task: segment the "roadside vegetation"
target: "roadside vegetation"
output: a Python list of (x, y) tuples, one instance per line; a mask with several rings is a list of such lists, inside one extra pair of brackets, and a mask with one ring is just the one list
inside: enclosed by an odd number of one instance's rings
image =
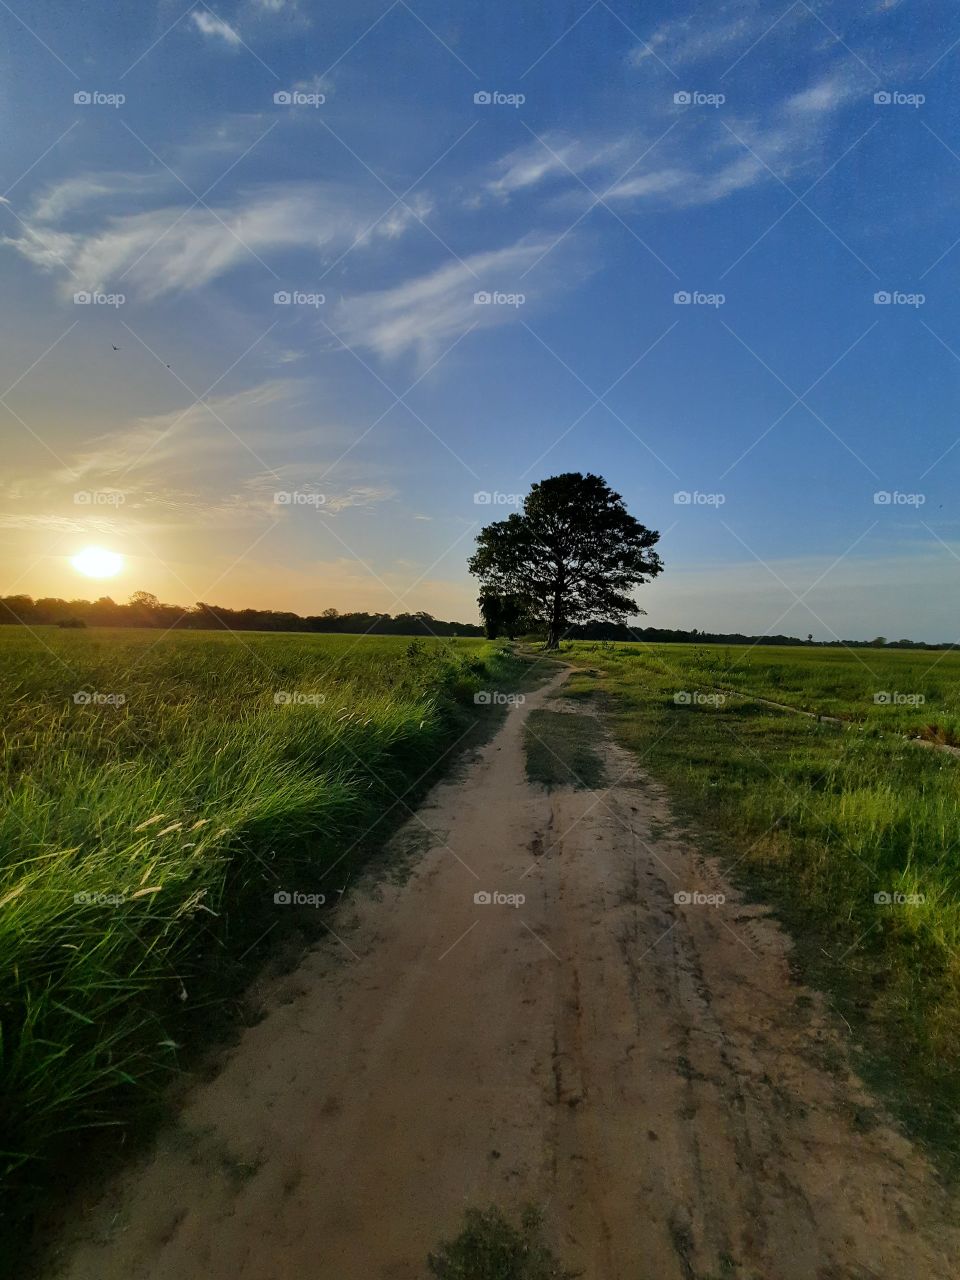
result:
[(46, 1165), (78, 1131), (123, 1124), (149, 1106), (192, 1048), (183, 1041), (217, 1023), (262, 953), (263, 936), (278, 938), (296, 915), (322, 920), (321, 897), (334, 904), (356, 866), (403, 820), (440, 767), (502, 713), (473, 701), (476, 691), (517, 687), (526, 665), (495, 643), (388, 638), (201, 633), (10, 628), (0, 632), (3, 804), (0, 813), (0, 1118), (5, 1188), (43, 1185)]
[[(940, 726), (959, 723), (960, 655), (877, 654), (877, 672), (865, 673), (852, 654), (818, 651), (788, 654), (711, 652), (684, 646), (611, 645), (577, 642), (563, 648), (563, 657), (583, 667), (564, 690), (573, 696), (598, 697), (620, 742), (634, 751), (643, 767), (670, 783), (677, 811), (696, 820), (732, 874), (773, 904), (791, 927), (807, 977), (822, 986), (868, 1050), (861, 1067), (918, 1135), (927, 1138), (954, 1173), (960, 1166), (960, 761), (948, 752), (921, 749), (901, 736), (913, 723), (896, 706), (872, 703), (868, 689), (928, 690), (923, 715)], [(755, 680), (758, 694), (818, 711), (855, 713), (860, 727), (844, 727), (773, 708), (751, 696), (718, 696), (715, 689)]]

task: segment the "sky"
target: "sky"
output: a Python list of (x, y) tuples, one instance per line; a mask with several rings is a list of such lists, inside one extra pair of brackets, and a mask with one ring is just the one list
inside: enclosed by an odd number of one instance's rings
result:
[[(604, 475), (640, 521), (661, 531), (662, 576), (636, 593), (647, 625), (838, 638), (957, 640), (960, 197), (960, 11), (942, 0), (847, 3), (557, 3), (247, 0), (114, 4), (0, 3), (0, 107), (5, 145), (0, 175), (0, 593), (124, 599), (140, 588), (171, 602), (292, 609), (426, 610), (441, 618), (476, 619), (476, 585), (465, 569), (479, 527), (508, 514), (536, 480), (573, 469)], [(101, 582), (79, 576), (70, 559), (90, 544), (121, 554), (122, 572)]]

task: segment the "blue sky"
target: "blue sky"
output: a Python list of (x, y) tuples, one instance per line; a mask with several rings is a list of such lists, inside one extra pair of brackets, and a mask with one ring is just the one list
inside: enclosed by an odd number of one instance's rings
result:
[[(652, 625), (848, 637), (957, 639), (957, 390), (960, 377), (957, 90), (960, 18), (950, 4), (876, 0), (864, 4), (556, 5), (359, 3), (347, 6), (271, 0), (160, 5), (0, 7), (4, 149), (0, 234), (0, 403), (5, 441), (0, 520), (0, 593), (83, 595), (150, 589), (165, 599), (318, 611), (330, 605), (475, 617), (475, 586), (464, 570), (476, 530), (537, 479), (573, 468), (602, 473), (642, 521), (661, 530), (665, 574), (638, 594)], [(78, 578), (68, 558), (90, 542), (124, 554), (125, 571), (105, 585)]]

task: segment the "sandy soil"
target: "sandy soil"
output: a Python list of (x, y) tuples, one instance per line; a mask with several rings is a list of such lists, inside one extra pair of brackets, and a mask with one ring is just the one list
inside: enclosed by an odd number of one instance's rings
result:
[[(461, 779), (438, 786), (398, 842), (431, 839), (405, 884), (366, 887), (330, 920), (336, 932), (293, 973), (264, 987), (265, 1015), (224, 1057), (219, 1074), (189, 1091), (178, 1123), (103, 1193), (87, 1197), (48, 1266), (48, 1275), (77, 1280), (422, 1280), (426, 1251), (458, 1230), (465, 1206), (499, 1203), (513, 1215), (525, 1201), (544, 1205), (550, 1244), (589, 1280), (867, 1280), (960, 1275), (960, 1237), (950, 1205), (923, 1157), (897, 1132), (848, 1067), (845, 1044), (820, 999), (791, 976), (788, 942), (762, 908), (744, 905), (711, 863), (673, 834), (665, 796), (617, 747), (608, 747), (609, 790), (543, 792), (525, 783), (522, 747), (523, 720), (555, 689), (557, 679), (518, 708)], [(526, 895), (522, 906), (474, 902), (479, 891)], [(727, 895), (723, 905), (674, 902), (676, 892)]]

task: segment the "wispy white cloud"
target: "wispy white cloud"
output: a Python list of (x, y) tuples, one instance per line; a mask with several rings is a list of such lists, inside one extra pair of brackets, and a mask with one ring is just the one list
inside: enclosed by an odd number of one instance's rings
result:
[[(318, 515), (332, 518), (351, 509), (369, 509), (395, 498), (397, 492), (385, 479), (382, 464), (374, 470), (358, 460), (334, 465), (343, 443), (335, 429), (304, 426), (304, 418), (296, 415), (304, 384), (293, 380), (276, 380), (210, 399), (209, 407), (199, 404), (150, 416), (93, 440), (69, 457), (65, 466), (18, 477), (15, 485), (4, 485), (5, 514), (0, 518), (0, 529), (72, 534), (146, 534), (171, 530), (248, 528), (255, 521), (287, 521)], [(291, 502), (277, 497), (281, 493), (301, 495)], [(329, 458), (317, 458), (319, 441)]]
[(550, 199), (588, 206), (600, 195), (607, 203), (647, 203), (664, 208), (680, 208), (713, 203), (772, 179), (774, 171), (783, 178), (812, 164), (821, 154), (829, 129), (841, 108), (865, 94), (865, 71), (844, 66), (834, 68), (800, 90), (774, 103), (759, 117), (739, 115), (726, 106), (721, 114), (694, 110), (682, 105), (662, 104), (657, 116), (659, 136), (642, 137), (634, 132), (605, 137), (550, 134), (531, 140), (498, 160), (483, 180), (472, 203), (528, 197), (541, 188)]
[(672, 68), (682, 68), (722, 57), (730, 61), (744, 53), (767, 33), (782, 36), (789, 33), (805, 17), (803, 5), (790, 6), (786, 0), (782, 7), (777, 8), (756, 4), (754, 0), (736, 0), (736, 2), (705, 7), (684, 17), (671, 19), (663, 23), (640, 45), (631, 52), (631, 60), (637, 65), (643, 64), (655, 55)]
[(579, 138), (548, 133), (541, 140), (535, 139), (514, 150), (495, 163), (493, 174), (484, 184), (484, 190), (489, 196), (504, 197), (527, 191), (558, 178), (569, 180), (572, 172), (587, 175), (594, 172), (607, 171), (622, 160), (622, 167), (629, 163), (628, 154), (632, 146), (637, 152), (643, 148), (637, 139), (627, 136), (603, 139), (599, 137)]
[(76, 179), (44, 195), (18, 235), (1, 240), (42, 269), (62, 276), (67, 295), (79, 289), (120, 289), (150, 298), (198, 289), (239, 266), (276, 250), (301, 249), (332, 253), (351, 247), (399, 237), (431, 208), (427, 196), (396, 209), (369, 231), (382, 212), (383, 197), (372, 189), (360, 191), (335, 184), (289, 184), (268, 189), (210, 208), (171, 205), (140, 212), (108, 215), (93, 229), (69, 230), (62, 223), (79, 202), (87, 203), (109, 186), (103, 179)]
[(228, 45), (236, 47), (242, 43), (238, 32), (225, 21), (206, 9), (200, 10), (193, 10), (190, 16), (196, 28), (205, 36), (223, 41)]
[[(541, 272), (534, 283), (521, 277), (550, 250), (553, 240), (532, 236), (505, 248), (472, 255), (389, 289), (358, 295), (339, 304), (336, 314), (336, 329), (348, 345), (368, 348), (389, 359), (413, 349), (424, 363), (435, 357), (445, 346), (474, 326), (487, 328), (515, 322), (527, 301), (537, 300), (563, 283), (557, 270), (562, 258), (569, 266), (569, 254), (551, 254), (550, 264), (554, 269), (548, 278)], [(523, 294), (526, 300), (518, 306), (507, 303), (475, 302), (475, 294), (496, 292), (503, 294)]]

